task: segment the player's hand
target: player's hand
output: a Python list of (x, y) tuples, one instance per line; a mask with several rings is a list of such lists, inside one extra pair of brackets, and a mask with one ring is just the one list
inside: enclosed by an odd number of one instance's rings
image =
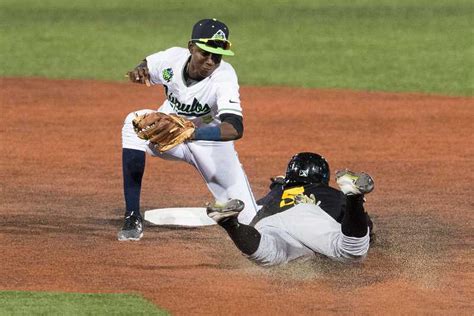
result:
[(295, 195), (295, 196), (294, 200), (296, 205), (299, 204), (316, 204), (316, 199), (313, 193), (308, 196), (302, 193)]
[(269, 188), (272, 189), (276, 186), (280, 186), (285, 184), (286, 182), (285, 176), (281, 175), (273, 177), (270, 178), (270, 184)]
[(134, 70), (127, 72), (126, 77), (128, 77), (130, 81), (134, 83), (145, 84), (148, 86), (151, 86), (150, 80), (150, 76), (149, 71), (146, 65), (138, 65)]

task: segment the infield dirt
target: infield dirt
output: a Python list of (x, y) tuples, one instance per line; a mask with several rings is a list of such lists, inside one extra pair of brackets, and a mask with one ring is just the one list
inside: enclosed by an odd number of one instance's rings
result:
[[(176, 315), (257, 314), (279, 315), (340, 314), (439, 314), (472, 315), (474, 308), (473, 212), (474, 154), (473, 131), (474, 103), (473, 98), (275, 87), (269, 88), (241, 87), (245, 126), (244, 138), (235, 144), (257, 198), (265, 193), (271, 176), (282, 174), (290, 157), (300, 151), (318, 152), (327, 158), (333, 171), (345, 167), (369, 172), (377, 182), (365, 206), (374, 219), (377, 238), (365, 262), (358, 265), (344, 265), (319, 257), (274, 268), (258, 268), (240, 254), (225, 233), (218, 226), (199, 228), (147, 227), (141, 242), (117, 242), (116, 234), (122, 222), (121, 128), (124, 117), (133, 110), (158, 107), (164, 96), (162, 90), (137, 85), (89, 81), (4, 78), (0, 80), (1, 103), (0, 212), (1, 290), (27, 290), (81, 292), (137, 292)], [(149, 158), (141, 196), (143, 210), (161, 207), (203, 206), (211, 197), (197, 172), (183, 163)]]

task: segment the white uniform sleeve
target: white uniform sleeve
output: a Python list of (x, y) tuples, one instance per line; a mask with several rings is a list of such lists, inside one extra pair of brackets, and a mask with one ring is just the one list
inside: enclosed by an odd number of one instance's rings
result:
[(242, 116), (242, 110), (240, 102), (239, 86), (237, 76), (234, 70), (231, 65), (226, 63), (227, 64), (221, 65), (224, 69), (218, 76), (216, 79), (216, 92), (218, 112), (217, 115), (226, 114), (233, 114), (237, 115)]
[(150, 79), (151, 83), (155, 85), (158, 84), (163, 84), (163, 83), (160, 77), (160, 71), (162, 67), (163, 58), (165, 53), (163, 52), (159, 52), (146, 57), (147, 65), (150, 75)]

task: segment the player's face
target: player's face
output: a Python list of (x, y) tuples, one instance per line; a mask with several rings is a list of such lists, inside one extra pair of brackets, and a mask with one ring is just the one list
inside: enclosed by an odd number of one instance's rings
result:
[(223, 55), (214, 54), (203, 50), (198, 47), (192, 43), (190, 43), (189, 48), (191, 54), (191, 58), (188, 69), (189, 74), (190, 78), (199, 79), (205, 78), (211, 75), (215, 69), (219, 66)]

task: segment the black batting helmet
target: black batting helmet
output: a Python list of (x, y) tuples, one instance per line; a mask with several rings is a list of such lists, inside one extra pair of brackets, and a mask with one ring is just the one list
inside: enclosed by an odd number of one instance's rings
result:
[(293, 184), (298, 183), (305, 184), (318, 183), (329, 184), (330, 174), (329, 165), (325, 158), (318, 154), (307, 152), (303, 152), (297, 154), (292, 157), (288, 164), (285, 178), (288, 184)]

